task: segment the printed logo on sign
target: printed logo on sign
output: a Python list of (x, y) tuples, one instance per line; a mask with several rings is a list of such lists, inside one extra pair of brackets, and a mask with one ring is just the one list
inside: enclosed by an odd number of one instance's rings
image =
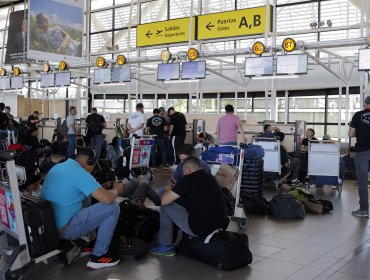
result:
[(367, 113), (362, 114), (361, 117), (361, 121), (366, 124), (369, 125), (370, 125), (370, 113), (367, 112)]

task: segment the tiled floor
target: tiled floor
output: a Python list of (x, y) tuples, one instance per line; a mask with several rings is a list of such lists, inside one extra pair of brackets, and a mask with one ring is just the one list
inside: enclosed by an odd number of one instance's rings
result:
[[(330, 199), (334, 205), (334, 212), (323, 215), (308, 214), (303, 221), (283, 221), (265, 217), (249, 215), (246, 231), (250, 239), (250, 248), (254, 257), (253, 263), (249, 266), (230, 272), (225, 272), (193, 260), (180, 256), (174, 258), (156, 257), (149, 255), (138, 261), (122, 261), (120, 265), (114, 268), (95, 271), (85, 269), (87, 258), (80, 259), (68, 269), (60, 265), (46, 265), (42, 264), (32, 268), (23, 279), (86, 280), (90, 279), (151, 280), (157, 279), (170, 280), (195, 280), (234, 279), (279, 280), (283, 279), (296, 280), (316, 279), (351, 280), (359, 280), (370, 279), (370, 223), (368, 219), (351, 217), (350, 212), (358, 207), (357, 189), (352, 181), (346, 182), (341, 198), (328, 186), (324, 190), (312, 188), (316, 197)], [(266, 197), (271, 198), (275, 193), (272, 188), (266, 188)], [(233, 223), (229, 230), (239, 230)]]

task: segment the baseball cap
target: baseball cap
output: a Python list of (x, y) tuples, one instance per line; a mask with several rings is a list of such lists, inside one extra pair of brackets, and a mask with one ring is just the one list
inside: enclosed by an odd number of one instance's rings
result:
[(370, 96), (367, 96), (364, 101), (364, 103), (370, 104)]

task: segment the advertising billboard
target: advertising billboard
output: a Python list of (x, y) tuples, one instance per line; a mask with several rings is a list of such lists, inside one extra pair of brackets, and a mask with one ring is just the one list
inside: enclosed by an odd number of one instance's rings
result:
[(11, 12), (9, 18), (9, 25), (7, 45), (5, 60), (5, 64), (15, 64), (24, 62), (26, 57), (27, 43), (27, 11), (21, 10), (22, 11)]

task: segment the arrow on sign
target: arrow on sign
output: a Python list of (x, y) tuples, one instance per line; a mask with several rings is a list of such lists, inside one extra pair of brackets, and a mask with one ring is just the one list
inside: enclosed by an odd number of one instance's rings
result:
[(146, 34), (146, 35), (149, 39), (151, 35), (153, 35), (153, 33), (151, 33), (149, 30)]
[(207, 29), (211, 31), (211, 27), (215, 27), (214, 26), (213, 24), (212, 26), (210, 21), (206, 26)]

